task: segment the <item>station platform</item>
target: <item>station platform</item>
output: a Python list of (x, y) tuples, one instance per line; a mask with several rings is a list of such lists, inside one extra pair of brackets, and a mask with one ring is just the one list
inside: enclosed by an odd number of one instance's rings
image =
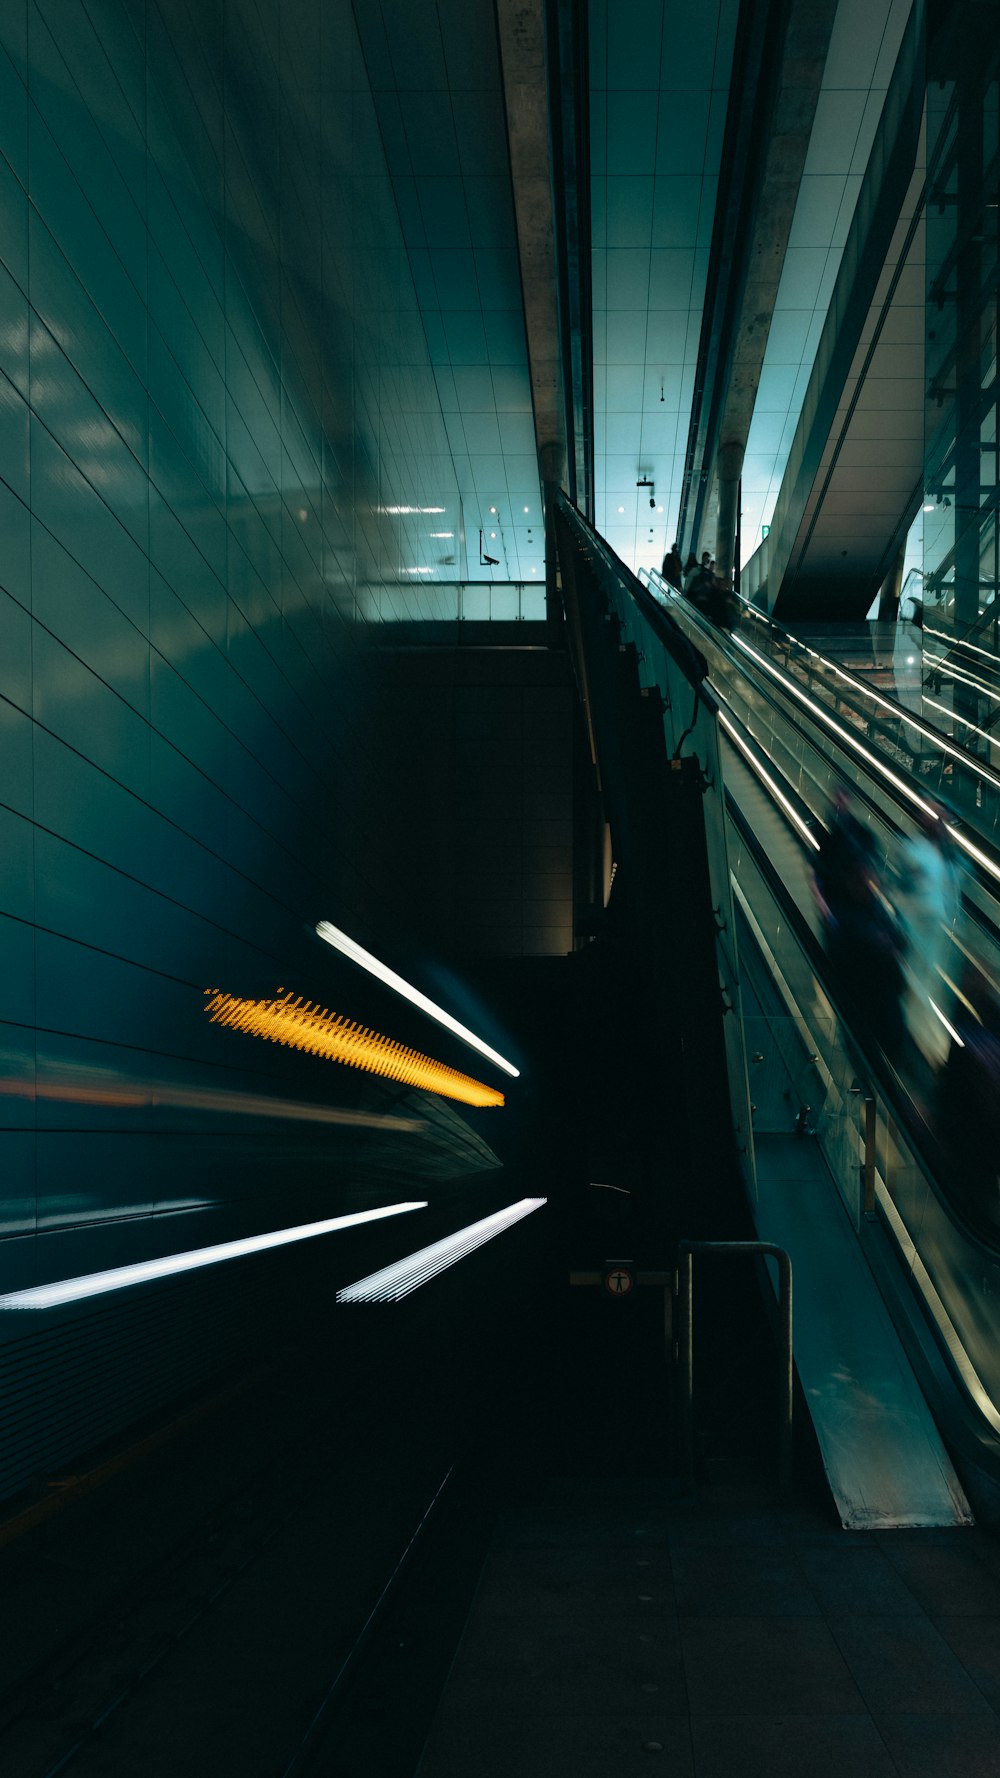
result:
[(670, 1499), (662, 1477), (548, 1477), (500, 1518), (468, 1620), (418, 1768), (418, 1778), (586, 1778), (660, 1772), (672, 1778), (904, 1778), (995, 1778), (1000, 1768), (1000, 1539), (980, 1529), (845, 1532), (817, 1505), (782, 1506), (744, 1482), (708, 1484), (695, 1498)]

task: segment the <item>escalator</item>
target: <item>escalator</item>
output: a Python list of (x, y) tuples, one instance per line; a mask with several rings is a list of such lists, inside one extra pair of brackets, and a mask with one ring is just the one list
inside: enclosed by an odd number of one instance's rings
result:
[[(849, 676), (819, 690), (817, 662), (782, 669), (756, 633), (729, 638), (659, 587), (638, 584), (568, 505), (561, 512), (561, 559), (571, 547), (602, 563), (605, 618), (619, 649), (633, 652), (647, 700), (659, 704), (670, 761), (696, 758), (702, 787), (720, 992), (737, 1016), (724, 1018), (731, 1128), (758, 1234), (790, 1247), (799, 1277), (796, 1318), (799, 1376), (842, 1521), (854, 1525), (963, 1523), (970, 1511), (948, 1455), (953, 1450), (977, 1504), (987, 1501), (1000, 1473), (1000, 1272), (1000, 1237), (957, 1200), (943, 1166), (932, 1120), (912, 1080), (856, 1032), (829, 986), (808, 873), (834, 789), (847, 783), (884, 853), (895, 847), (926, 784), (937, 790), (954, 765), (947, 737), (911, 733), (885, 699), (861, 703)], [(1000, 872), (986, 835), (958, 821), (970, 864), (963, 929), (953, 935), (957, 953), (1000, 971), (996, 893)], [(971, 797), (988, 827), (993, 823), (987, 797)]]
[[(995, 1188), (988, 1196), (953, 1162), (926, 1079), (902, 1057), (891, 1061), (853, 1032), (829, 993), (808, 869), (835, 787), (847, 784), (884, 857), (893, 857), (929, 782), (939, 791), (951, 755), (949, 738), (920, 733), (916, 758), (908, 761), (897, 741), (909, 718), (884, 708), (888, 700), (837, 671), (824, 680), (818, 658), (774, 627), (766, 636), (754, 616), (750, 636), (713, 633), (685, 603), (671, 598), (669, 610), (706, 652), (711, 682), (720, 696), (733, 880), (758, 952), (780, 985), (787, 1018), (780, 1043), (785, 1090), (793, 1102), (785, 1125), (798, 1118), (824, 1156), (864, 1249), (974, 1494), (989, 1508), (997, 1474), (1000, 1325), (995, 1305), (1000, 1279), (1000, 1229)], [(950, 934), (951, 954), (941, 998), (969, 967), (990, 984), (1000, 977), (1000, 864), (991, 839), (995, 815), (984, 794), (950, 817), (949, 827), (966, 858), (962, 917)], [(962, 778), (987, 787), (981, 762), (962, 762)], [(793, 662), (787, 673), (774, 657), (786, 649)], [(953, 1030), (951, 1067), (962, 1039)], [(759, 1159), (763, 1117), (755, 1115)], [(766, 1049), (747, 1030), (748, 1049)]]

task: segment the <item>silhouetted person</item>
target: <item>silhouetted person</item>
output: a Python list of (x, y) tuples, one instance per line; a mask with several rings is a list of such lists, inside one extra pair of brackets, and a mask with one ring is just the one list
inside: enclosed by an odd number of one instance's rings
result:
[(907, 1029), (928, 1064), (935, 1069), (946, 1060), (950, 1037), (935, 1007), (947, 1016), (951, 1006), (951, 993), (944, 979), (950, 964), (951, 934), (961, 906), (961, 891), (958, 867), (943, 810), (916, 810), (918, 832), (904, 841), (899, 860), (896, 905), (906, 942), (904, 965), (906, 988), (903, 1009)]
[(682, 590), (683, 580), (683, 568), (677, 542), (675, 540), (663, 560), (661, 573), (663, 578), (678, 591)]
[(694, 578), (700, 571), (700, 566), (697, 556), (691, 551), (684, 565), (682, 589), (684, 593), (688, 594)]
[(870, 830), (854, 814), (845, 791), (835, 795), (832, 815), (813, 868), (813, 886), (820, 912), (834, 992), (842, 999), (849, 1017), (856, 1021), (859, 1039), (871, 1035), (890, 1054), (898, 1053), (902, 1032), (902, 934), (881, 888), (876, 844)]

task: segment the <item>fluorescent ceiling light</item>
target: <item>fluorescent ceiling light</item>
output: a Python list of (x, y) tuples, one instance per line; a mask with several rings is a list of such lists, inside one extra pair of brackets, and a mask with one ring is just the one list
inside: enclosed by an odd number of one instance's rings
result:
[(340, 1290), (335, 1294), (338, 1302), (397, 1301), (546, 1203), (546, 1198), (525, 1198)]
[(324, 920), (317, 923), (316, 932), (324, 940), (423, 1011), (514, 1078), (519, 1078), (520, 1071), (480, 1038), (329, 922)]
[(316, 1237), (336, 1231), (427, 1207), (427, 1200), (399, 1203), (175, 1254), (0, 1295), (0, 1309), (43, 1309), (67, 1304), (120, 1289)]

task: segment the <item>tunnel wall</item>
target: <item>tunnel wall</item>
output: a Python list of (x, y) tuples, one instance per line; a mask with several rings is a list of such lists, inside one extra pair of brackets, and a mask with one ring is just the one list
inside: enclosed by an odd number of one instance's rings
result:
[[(325, 916), (374, 947), (387, 928), (395, 839), (380, 814), (386, 761), (365, 620), (373, 584), (399, 591), (401, 551), (428, 508), (457, 502), (454, 474), (349, 4), (281, 6), (274, 0), (10, 0), (0, 15), (0, 755), (0, 1292), (364, 1204), (364, 1131), (343, 1140), (309, 1125), (310, 1104), (384, 1107), (385, 1093), (340, 1070), (208, 1026), (204, 990), (268, 996), (284, 985), (370, 1024), (363, 983), (311, 936)], [(265, 1092), (305, 1108), (300, 1119), (246, 1115), (233, 1095)]]

